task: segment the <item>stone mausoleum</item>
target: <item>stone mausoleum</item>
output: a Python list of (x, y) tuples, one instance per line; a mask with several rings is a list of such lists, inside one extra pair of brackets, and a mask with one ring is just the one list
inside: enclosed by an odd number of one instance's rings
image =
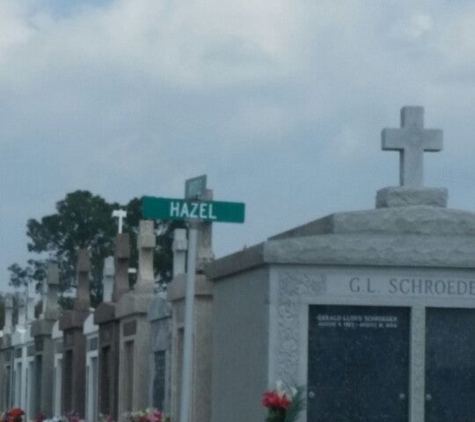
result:
[(442, 131), (423, 127), (423, 108), (405, 106), (401, 111), (401, 127), (382, 131), (382, 149), (400, 152), (400, 186), (384, 188), (376, 193), (376, 209), (333, 214), (277, 235), (260, 244), (215, 261), (207, 267), (207, 275), (214, 282), (212, 422), (240, 422), (244, 420), (264, 420), (265, 411), (260, 404), (261, 393), (279, 380), (307, 386), (308, 407), (302, 421), (312, 422), (359, 421), (459, 422), (473, 420), (475, 409), (475, 213), (448, 209), (446, 189), (425, 187), (423, 181), (423, 152), (442, 150)]

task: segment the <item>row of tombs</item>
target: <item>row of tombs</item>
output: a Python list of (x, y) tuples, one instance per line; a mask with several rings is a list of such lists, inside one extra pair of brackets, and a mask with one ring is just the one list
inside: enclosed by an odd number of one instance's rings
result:
[[(196, 277), (190, 421), (199, 422), (233, 422), (265, 420), (265, 409), (260, 405), (261, 394), (278, 380), (306, 386), (307, 405), (301, 422), (367, 421), (404, 422), (470, 421), (475, 415), (475, 213), (447, 208), (448, 190), (423, 186), (423, 152), (442, 149), (442, 131), (423, 128), (423, 108), (406, 106), (401, 113), (401, 128), (383, 130), (383, 149), (402, 151), (400, 186), (382, 188), (376, 194), (376, 209), (335, 213), (274, 236), (257, 245), (213, 261), (211, 247), (211, 224), (201, 223)], [(104, 301), (92, 314), (88, 300), (89, 262), (85, 251), (78, 253), (78, 288), (74, 310), (59, 315), (57, 303), (57, 270), (51, 265), (48, 280), (49, 289), (41, 318), (32, 321), (31, 303), (22, 310), (17, 327), (12, 327), (9, 303), (0, 356), (0, 410), (16, 405), (25, 408), (30, 419), (40, 411), (50, 416), (74, 410), (91, 422), (101, 413), (120, 419), (125, 412), (155, 406), (170, 414), (173, 422), (178, 421), (184, 322), (186, 232), (177, 231), (174, 243), (174, 277), (164, 297), (153, 293), (153, 249), (155, 241), (152, 222), (144, 221), (140, 225), (138, 282), (130, 292), (127, 285), (129, 246), (127, 234), (117, 236), (115, 256), (106, 262), (104, 276)]]
[[(179, 316), (175, 317), (175, 337), (172, 341), (172, 310), (180, 312), (184, 298), (181, 292), (182, 277), (178, 273), (184, 273), (186, 248), (186, 231), (178, 229), (175, 233), (174, 250), (174, 268), (177, 275), (168, 289), (168, 301), (163, 293), (155, 293), (153, 258), (156, 240), (152, 221), (141, 221), (138, 235), (139, 263), (137, 282), (132, 290), (129, 289), (129, 271), (130, 243), (128, 233), (117, 234), (114, 255), (104, 261), (103, 286), (103, 301), (95, 310), (90, 307), (89, 288), (90, 256), (87, 250), (79, 250), (77, 261), (77, 289), (73, 310), (61, 312), (58, 303), (59, 279), (57, 263), (49, 262), (43, 297), (43, 309), (38, 319), (34, 318), (34, 295), (26, 293), (18, 298), (18, 323), (12, 327), (12, 295), (7, 295), (5, 306), (5, 323), (0, 352), (1, 365), (0, 370), (0, 409), (19, 407), (25, 410), (27, 420), (34, 419), (41, 414), (48, 418), (73, 412), (88, 421), (97, 421), (102, 414), (117, 420), (127, 412), (142, 410), (152, 406), (168, 413), (177, 413), (178, 397), (172, 403), (171, 386), (181, 368), (172, 368), (172, 342), (182, 342), (183, 326)], [(203, 314), (208, 300), (202, 288), (195, 302), (197, 314)], [(209, 419), (208, 408), (195, 411), (201, 420)], [(210, 327), (201, 327), (201, 319), (197, 317), (196, 324), (200, 325), (200, 336)], [(209, 380), (201, 378), (197, 386), (209, 384)], [(196, 279), (205, 285), (204, 277), (197, 275)], [(203, 364), (195, 358), (197, 371)], [(202, 230), (204, 237), (209, 227)]]

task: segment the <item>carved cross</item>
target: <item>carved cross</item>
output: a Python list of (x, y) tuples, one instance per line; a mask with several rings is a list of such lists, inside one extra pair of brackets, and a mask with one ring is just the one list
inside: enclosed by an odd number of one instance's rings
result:
[(120, 209), (118, 210), (114, 210), (112, 214), (112, 217), (118, 218), (118, 233), (121, 234), (123, 229), (123, 221), (127, 214), (125, 210)]
[(139, 224), (139, 231), (137, 239), (137, 246), (139, 250), (138, 277), (137, 282), (133, 290), (138, 293), (152, 293), (154, 288), (154, 277), (153, 256), (156, 243), (156, 238), (154, 230), (154, 222), (150, 220), (141, 220)]
[(423, 186), (423, 154), (425, 151), (430, 152), (436, 152), (442, 150), (443, 146), (443, 135), (442, 130), (436, 129), (424, 129), (423, 115), (424, 111), (423, 107), (409, 106), (411, 107), (403, 107), (401, 111), (401, 128), (397, 129), (387, 128), (382, 131), (382, 150), (394, 150), (400, 152), (400, 186), (419, 188)]
[(59, 288), (59, 271), (58, 264), (54, 262), (49, 262), (47, 272), (47, 284), (44, 292), (44, 296), (43, 300), (44, 304), (44, 318), (47, 319), (54, 320), (58, 318), (60, 310), (58, 302)]

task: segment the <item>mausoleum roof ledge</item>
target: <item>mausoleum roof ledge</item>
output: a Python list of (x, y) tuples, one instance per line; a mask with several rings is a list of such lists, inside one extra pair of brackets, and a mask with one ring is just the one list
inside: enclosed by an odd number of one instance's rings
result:
[(377, 266), (392, 266), (448, 268), (475, 268), (475, 236), (454, 235), (438, 236), (428, 235), (372, 234), (357, 234), (332, 234), (278, 239), (270, 240), (266, 242), (217, 260), (207, 267), (206, 274), (211, 280), (216, 281), (238, 273), (248, 271), (261, 266), (276, 264), (299, 265)]

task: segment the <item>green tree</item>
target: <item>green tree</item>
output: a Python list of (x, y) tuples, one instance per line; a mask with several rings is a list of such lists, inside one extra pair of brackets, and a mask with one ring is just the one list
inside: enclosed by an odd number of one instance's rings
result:
[(3, 327), (4, 327), (5, 319), (5, 298), (3, 294), (1, 292), (0, 295), (0, 330), (2, 326)]
[[(113, 254), (114, 242), (117, 232), (117, 222), (112, 216), (112, 211), (121, 207), (127, 211), (127, 216), (124, 222), (124, 231), (129, 232), (131, 237), (131, 267), (137, 267), (137, 252), (135, 248), (139, 222), (141, 217), (140, 199), (134, 198), (124, 206), (114, 203), (109, 203), (102, 198), (87, 191), (80, 190), (67, 194), (63, 200), (56, 203), (56, 213), (44, 217), (39, 220), (31, 219), (27, 221), (28, 251), (39, 255), (38, 259), (29, 259), (25, 268), (15, 263), (9, 267), (11, 286), (18, 287), (34, 282), (39, 286), (46, 276), (45, 269), (47, 260), (54, 260), (58, 263), (60, 275), (60, 289), (63, 293), (76, 285), (76, 257), (78, 249), (89, 249), (91, 258), (91, 297), (93, 305), (97, 305), (102, 297), (102, 275), (104, 258)], [(172, 255), (171, 248), (173, 229), (181, 224), (160, 221), (155, 224), (158, 238), (155, 254), (156, 277), (166, 284), (171, 278)], [(131, 285), (135, 282), (134, 277), (130, 278)]]

